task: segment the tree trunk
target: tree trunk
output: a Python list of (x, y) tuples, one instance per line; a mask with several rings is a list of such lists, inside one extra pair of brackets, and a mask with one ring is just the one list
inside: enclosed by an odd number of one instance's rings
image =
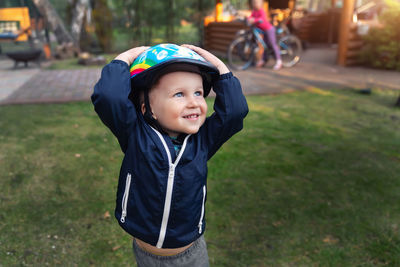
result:
[(33, 0), (34, 4), (38, 8), (50, 27), (51, 31), (55, 34), (57, 41), (60, 44), (69, 43), (73, 43), (73, 39), (71, 35), (67, 30), (64, 25), (64, 24), (56, 11), (52, 5), (49, 0)]
[(113, 29), (112, 26), (112, 14), (110, 9), (108, 5), (108, 0), (98, 0), (94, 2), (92, 14), (95, 25), (95, 32), (100, 46), (104, 52), (111, 52), (112, 50)]
[(89, 7), (89, 1), (87, 0), (77, 0), (73, 10), (71, 26), (71, 31), (72, 39), (73, 37), (75, 43), (78, 44), (80, 43), (80, 39), (86, 13)]
[(204, 15), (204, 7), (203, 0), (199, 0), (198, 3), (198, 12), (199, 14), (197, 23), (199, 36), (199, 43), (200, 47), (203, 47), (204, 43), (204, 21), (203, 23)]
[(147, 32), (146, 30), (144, 39), (145, 45), (150, 45), (151, 43), (153, 31), (153, 23), (152, 19), (149, 19), (149, 21), (147, 25)]
[(166, 38), (168, 42), (174, 42), (175, 35), (174, 28), (175, 8), (174, 4), (174, 0), (168, 0), (167, 13), (167, 17), (166, 34)]
[(400, 94), (397, 100), (397, 104), (396, 102), (395, 106), (400, 107)]
[(142, 35), (141, 20), (142, 4), (140, 0), (136, 0), (134, 11), (135, 9), (134, 18), (134, 26), (133, 24), (134, 29), (133, 34), (134, 32), (134, 39), (139, 39)]

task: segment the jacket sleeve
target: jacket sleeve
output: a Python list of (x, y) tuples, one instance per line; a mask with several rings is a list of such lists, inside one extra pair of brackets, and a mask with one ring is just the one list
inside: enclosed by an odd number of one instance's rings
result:
[(219, 80), (215, 82), (213, 89), (216, 94), (214, 105), (214, 112), (206, 121), (203, 128), (203, 133), (202, 133), (208, 147), (208, 159), (210, 159), (222, 145), (225, 142), (236, 133), (240, 131), (243, 127), (243, 121), (248, 112), (248, 108), (246, 100), (243, 94), (239, 80), (231, 73), (227, 73), (220, 76)]
[(91, 99), (95, 110), (102, 121), (112, 132), (117, 138), (123, 152), (126, 152), (129, 133), (132, 132), (132, 128), (136, 122), (137, 118), (136, 110), (132, 102), (128, 98), (131, 88), (129, 66), (125, 62), (118, 60), (114, 60), (103, 68), (100, 79), (95, 86)]

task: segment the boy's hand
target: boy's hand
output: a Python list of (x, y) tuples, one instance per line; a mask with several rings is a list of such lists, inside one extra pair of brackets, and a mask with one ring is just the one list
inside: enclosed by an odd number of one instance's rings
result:
[(115, 58), (115, 60), (120, 60), (125, 62), (130, 66), (137, 57), (143, 52), (150, 47), (148, 46), (143, 46), (139, 47), (136, 47), (126, 51), (122, 53)]
[(187, 44), (183, 44), (182, 46), (190, 49), (194, 51), (204, 58), (206, 60), (212, 64), (219, 70), (220, 74), (221, 75), (230, 72), (226, 65), (218, 58), (214, 55), (209, 52), (208, 51), (196, 46)]

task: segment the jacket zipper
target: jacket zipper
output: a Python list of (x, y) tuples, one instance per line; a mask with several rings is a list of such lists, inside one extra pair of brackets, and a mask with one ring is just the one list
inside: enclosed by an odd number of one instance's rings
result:
[(204, 184), (203, 189), (203, 198), (202, 203), (201, 214), (198, 226), (199, 230), (199, 234), (203, 233), (202, 232), (203, 219), (205, 210), (205, 203), (206, 191), (206, 187)]
[(127, 214), (127, 205), (129, 194), (130, 185), (131, 181), (131, 174), (129, 173), (128, 172), (126, 180), (125, 189), (122, 199), (122, 214), (120, 219), (121, 223), (125, 223), (125, 218)]
[(164, 205), (163, 214), (160, 230), (158, 241), (156, 245), (157, 248), (162, 248), (164, 241), (166, 233), (171, 206), (172, 194), (174, 182), (175, 173), (175, 169), (180, 160), (181, 157), (185, 149), (189, 135), (186, 136), (182, 145), (182, 147), (174, 163), (172, 161), (171, 155), (167, 145), (164, 139), (161, 134), (153, 128), (152, 129), (156, 132), (160, 139), (162, 143), (167, 154), (169, 164), (169, 168), (166, 193)]

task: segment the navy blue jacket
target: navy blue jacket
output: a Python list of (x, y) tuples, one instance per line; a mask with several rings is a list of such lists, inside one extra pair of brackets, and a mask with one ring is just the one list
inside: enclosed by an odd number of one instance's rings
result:
[(141, 112), (137, 112), (133, 104), (128, 98), (131, 88), (129, 67), (124, 61), (114, 60), (103, 68), (100, 80), (95, 86), (92, 101), (96, 111), (103, 122), (113, 133), (118, 139), (121, 149), (125, 153), (120, 172), (117, 195), (115, 215), (123, 229), (135, 237), (159, 248), (173, 248), (182, 247), (189, 244), (198, 238), (205, 230), (205, 219), (204, 221), (206, 194), (207, 162), (221, 146), (227, 140), (234, 134), (241, 130), (243, 126), (243, 120), (248, 112), (248, 107), (239, 82), (231, 73), (221, 75), (219, 80), (212, 86), (216, 96), (213, 114), (207, 118), (198, 133), (186, 136), (179, 154), (176, 155), (171, 139), (166, 135), (159, 132), (146, 123)]

